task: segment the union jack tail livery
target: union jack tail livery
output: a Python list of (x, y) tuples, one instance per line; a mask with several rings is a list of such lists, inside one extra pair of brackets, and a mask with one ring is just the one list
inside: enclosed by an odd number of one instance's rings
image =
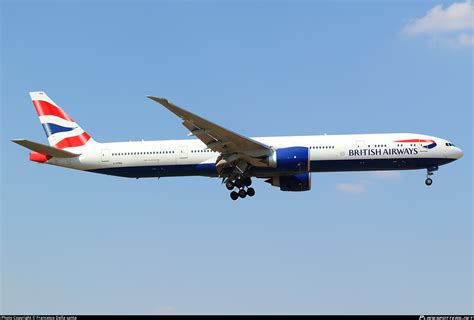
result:
[(43, 92), (29, 92), (40, 121), (48, 139), (50, 146), (61, 149), (77, 147), (81, 147), (94, 140), (69, 116)]

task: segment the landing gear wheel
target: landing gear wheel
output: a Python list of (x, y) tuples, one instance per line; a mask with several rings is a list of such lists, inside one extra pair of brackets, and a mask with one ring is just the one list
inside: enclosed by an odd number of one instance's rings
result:
[(425, 181), (425, 184), (428, 186), (432, 185), (433, 182), (431, 178), (427, 178)]
[(230, 194), (231, 199), (233, 200), (237, 200), (239, 197), (239, 193), (238, 193), (234, 191), (233, 190)]
[(235, 186), (234, 182), (231, 180), (227, 180), (226, 184), (226, 188), (229, 190), (233, 190)]
[(248, 188), (247, 190), (247, 194), (249, 197), (253, 197), (255, 195), (255, 191), (254, 188)]
[(239, 178), (238, 177), (235, 181), (235, 186), (238, 188), (242, 188), (244, 186), (244, 182), (243, 179)]
[(238, 193), (238, 195), (240, 198), (244, 198), (247, 196), (247, 192), (243, 189), (240, 189)]
[(251, 186), (252, 182), (251, 178), (249, 177), (247, 177), (243, 179), (243, 181), (246, 187), (247, 185), (247, 187)]

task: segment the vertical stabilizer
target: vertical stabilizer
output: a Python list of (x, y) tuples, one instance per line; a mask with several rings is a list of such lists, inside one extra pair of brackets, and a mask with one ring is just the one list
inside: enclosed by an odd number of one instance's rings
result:
[(89, 143), (94, 142), (94, 140), (69, 116), (43, 92), (29, 92), (39, 118), (48, 139), (50, 146), (61, 149), (76, 147), (81, 147)]

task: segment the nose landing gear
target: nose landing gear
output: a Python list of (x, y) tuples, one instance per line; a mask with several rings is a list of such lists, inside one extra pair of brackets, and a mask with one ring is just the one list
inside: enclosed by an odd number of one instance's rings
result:
[(426, 185), (428, 186), (432, 185), (433, 181), (430, 177), (431, 176), (435, 173), (433, 172), (438, 170), (438, 166), (427, 167), (427, 174), (425, 182)]
[(426, 178), (425, 183), (427, 186), (430, 186), (432, 183), (433, 182), (431, 178)]

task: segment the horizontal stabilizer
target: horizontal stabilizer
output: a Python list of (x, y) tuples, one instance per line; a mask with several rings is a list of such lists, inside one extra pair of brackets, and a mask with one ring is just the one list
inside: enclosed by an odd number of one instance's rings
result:
[(52, 157), (65, 158), (71, 158), (79, 156), (81, 154), (77, 154), (60, 149), (35, 142), (27, 140), (21, 139), (15, 139), (11, 141), (26, 148), (36, 152), (52, 156)]

